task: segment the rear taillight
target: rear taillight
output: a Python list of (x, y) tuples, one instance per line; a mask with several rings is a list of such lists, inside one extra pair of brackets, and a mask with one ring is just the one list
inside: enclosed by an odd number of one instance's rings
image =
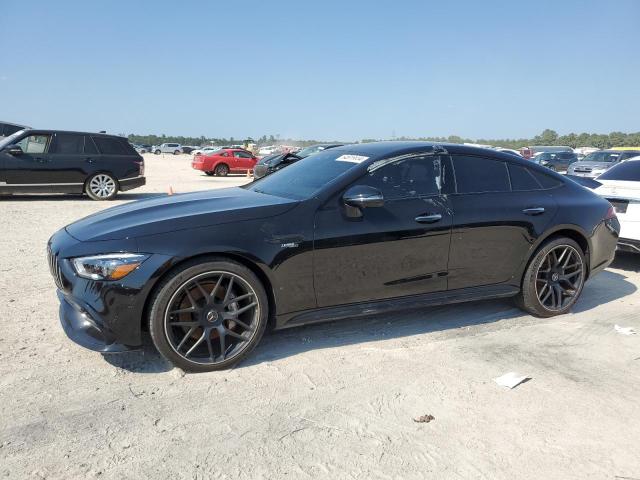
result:
[(611, 204), (606, 215), (605, 220), (609, 220), (617, 217), (614, 207)]

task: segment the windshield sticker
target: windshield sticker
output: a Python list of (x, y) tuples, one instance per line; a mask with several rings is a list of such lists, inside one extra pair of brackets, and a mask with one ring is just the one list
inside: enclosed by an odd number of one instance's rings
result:
[(342, 156), (336, 158), (336, 161), (340, 161), (354, 163), (358, 164), (361, 163), (369, 158), (369, 157), (365, 156), (349, 154), (344, 154), (346, 155), (340, 155)]

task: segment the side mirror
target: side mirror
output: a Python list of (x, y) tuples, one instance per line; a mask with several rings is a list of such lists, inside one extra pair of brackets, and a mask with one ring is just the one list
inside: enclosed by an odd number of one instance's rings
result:
[(363, 208), (382, 207), (384, 204), (384, 198), (381, 191), (373, 187), (364, 185), (360, 185), (352, 187), (345, 192), (343, 196), (343, 200), (346, 205), (362, 209)]
[(4, 150), (9, 154), (14, 156), (18, 156), (23, 154), (24, 153), (22, 149), (19, 145), (10, 145)]

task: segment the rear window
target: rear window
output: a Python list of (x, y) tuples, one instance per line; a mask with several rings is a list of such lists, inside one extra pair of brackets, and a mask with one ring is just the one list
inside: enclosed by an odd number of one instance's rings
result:
[(105, 137), (92, 137), (97, 147), (102, 154), (111, 155), (125, 155), (129, 153), (126, 148), (122, 142), (115, 138)]
[(84, 139), (84, 150), (85, 154), (98, 154), (98, 151), (93, 141), (90, 136), (85, 136)]
[(81, 135), (57, 133), (54, 138), (53, 143), (50, 149), (50, 153), (56, 154), (79, 155), (83, 154), (84, 148), (84, 137)]
[(457, 189), (457, 193), (463, 194), (472, 193), (507, 192), (511, 191), (509, 177), (506, 164), (501, 161), (480, 157), (453, 155), (453, 160)]
[(630, 161), (619, 164), (608, 170), (598, 177), (598, 180), (636, 181), (640, 181), (640, 161)]

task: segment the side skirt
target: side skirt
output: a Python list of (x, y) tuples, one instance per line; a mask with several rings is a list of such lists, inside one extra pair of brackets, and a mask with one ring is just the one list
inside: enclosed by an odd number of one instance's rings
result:
[(41, 193), (83, 193), (84, 184), (80, 183), (40, 184), (4, 184), (0, 183), (0, 194), (18, 194)]
[(517, 286), (503, 284), (469, 288), (402, 297), (361, 303), (342, 305), (334, 307), (327, 307), (282, 315), (277, 317), (276, 329), (282, 329), (307, 324), (325, 322), (350, 318), (354, 318), (398, 311), (416, 309), (435, 306), (488, 299), (503, 298), (514, 296), (518, 294), (520, 290)]

